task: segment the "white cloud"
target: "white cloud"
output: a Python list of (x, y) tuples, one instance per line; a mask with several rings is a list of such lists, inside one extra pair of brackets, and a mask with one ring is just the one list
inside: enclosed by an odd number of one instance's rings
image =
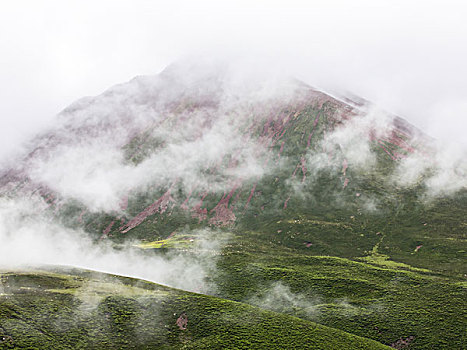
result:
[(2, 242), (2, 254), (0, 254), (0, 268), (32, 267), (39, 268), (44, 265), (63, 266), (70, 266), (94, 270), (109, 273), (135, 277), (190, 291), (206, 293), (212, 293), (216, 287), (206, 282), (206, 277), (215, 267), (215, 255), (227, 237), (219, 235), (212, 231), (200, 231), (192, 232), (196, 239), (193, 245), (198, 254), (191, 257), (175, 253), (160, 255), (152, 253), (147, 254), (140, 249), (132, 248), (130, 242), (126, 249), (114, 250), (111, 245), (104, 242), (97, 244), (92, 241), (87, 234), (79, 230), (71, 230), (60, 225), (47, 216), (46, 212), (38, 213), (38, 208), (45, 209), (44, 203), (39, 199), (32, 197), (25, 199), (8, 199), (0, 198), (0, 238)]
[[(376, 2), (367, 0), (299, 1), (218, 2), (206, 0), (194, 2), (183, 0), (166, 2), (140, 1), (53, 1), (24, 1), (3, 2), (0, 6), (0, 75), (1, 157), (18, 147), (19, 142), (28, 138), (39, 126), (72, 101), (86, 95), (93, 95), (116, 83), (140, 74), (154, 74), (181, 56), (193, 53), (208, 56), (246, 57), (262, 69), (296, 76), (311, 84), (331, 89), (349, 90), (375, 102), (383, 108), (399, 113), (424, 129), (430, 130), (435, 137), (457, 140), (465, 144), (465, 138), (458, 130), (466, 128), (465, 107), (461, 102), (467, 94), (465, 82), (467, 49), (462, 43), (467, 40), (467, 26), (462, 15), (465, 5), (463, 1), (428, 1), (424, 2), (390, 1)], [(431, 128), (440, 123), (442, 127)]]
[[(118, 211), (120, 200), (131, 192), (144, 191), (151, 186), (161, 187), (170, 186), (175, 181), (189, 192), (196, 186), (197, 191), (224, 191), (235, 182), (261, 177), (267, 170), (260, 155), (266, 151), (266, 146), (254, 138), (250, 138), (242, 130), (251, 124), (251, 111), (242, 110), (242, 106), (254, 104), (276, 95), (277, 91), (265, 88), (255, 89), (255, 82), (250, 79), (239, 87), (238, 82), (231, 79), (235, 73), (229, 72), (221, 76), (217, 69), (201, 65), (201, 69), (209, 68), (208, 75), (213, 79), (206, 79), (197, 66), (192, 70), (186, 70), (186, 66), (172, 68), (159, 77), (137, 79), (109, 90), (104, 94), (95, 99), (83, 99), (72, 105), (59, 116), (57, 125), (32, 142), (32, 148), (40, 149), (23, 165), (33, 183), (44, 185), (65, 199), (74, 199), (84, 204), (90, 211)], [(145, 148), (157, 147), (136, 164), (129, 160), (129, 156), (139, 155), (138, 148), (126, 149), (134, 136), (148, 139)], [(197, 103), (203, 105), (195, 111), (186, 110), (179, 116), (172, 106), (174, 100), (178, 103)], [(217, 167), (229, 157), (236, 163), (234, 167)], [(207, 169), (217, 169), (215, 173), (206, 172)], [(258, 122), (266, 113), (256, 117)], [(235, 98), (235, 109), (230, 109)], [(249, 89), (243, 89), (247, 82)], [(290, 87), (283, 90), (289, 93)]]

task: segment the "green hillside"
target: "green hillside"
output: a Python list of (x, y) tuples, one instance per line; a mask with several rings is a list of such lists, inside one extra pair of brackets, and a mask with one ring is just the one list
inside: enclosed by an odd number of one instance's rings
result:
[(285, 349), (386, 349), (387, 347), (374, 341), (294, 317), (264, 310), (244, 304), (177, 290), (140, 280), (75, 269), (71, 270), (60, 269), (21, 272), (17, 271), (4, 272), (0, 274), (2, 290), (0, 297), (0, 348), (57, 349), (111, 349), (122, 348), (155, 349)]

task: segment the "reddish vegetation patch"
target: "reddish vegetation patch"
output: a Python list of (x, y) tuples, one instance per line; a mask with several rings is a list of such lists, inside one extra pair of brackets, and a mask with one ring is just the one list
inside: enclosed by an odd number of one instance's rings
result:
[(387, 141), (401, 148), (410, 153), (414, 153), (415, 149), (406, 142), (402, 137), (403, 136), (400, 131), (392, 130), (391, 134)]
[(311, 139), (313, 136), (313, 135), (315, 132), (316, 125), (318, 125), (320, 115), (318, 112), (318, 114), (313, 122), (313, 128), (311, 130), (310, 134), (308, 136), (308, 140), (305, 147), (310, 148), (311, 143)]
[(207, 209), (205, 208), (194, 208), (193, 210), (192, 217), (194, 218), (198, 218), (199, 222), (203, 221), (207, 219)]
[(282, 141), (278, 156), (280, 157), (283, 150), (284, 149), (285, 141)]
[(42, 197), (43, 201), (47, 204), (47, 207), (50, 207), (54, 205), (56, 201), (56, 199), (53, 194), (48, 191), (48, 190), (41, 187), (38, 192)]
[(237, 187), (240, 185), (236, 184), (226, 197), (226, 195), (224, 195), (217, 205), (211, 210), (211, 213), (215, 211), (215, 215), (209, 220), (209, 223), (218, 226), (224, 226), (229, 225), (235, 223), (236, 217), (232, 210), (229, 207), (229, 202), (231, 198), (237, 189)]
[(409, 144), (405, 139), (410, 139), (412, 133), (408, 129), (395, 119), (394, 122), (394, 129), (391, 130), (388, 136), (377, 137), (374, 129), (370, 133), (370, 140), (377, 141), (380, 147), (390, 156), (392, 160), (396, 160), (405, 158), (408, 156), (395, 150), (391, 152), (385, 147), (385, 143), (391, 144), (408, 153), (413, 153), (417, 150)]
[(251, 190), (250, 194), (248, 198), (244, 208), (245, 210), (247, 209), (252, 198), (255, 192), (256, 186), (257, 185), (256, 182)]
[(390, 344), (390, 347), (397, 349), (404, 349), (409, 347), (411, 342), (416, 338), (414, 336), (410, 336), (406, 338), (401, 338), (393, 343)]
[(343, 186), (344, 190), (346, 188), (349, 182), (349, 179), (347, 178), (345, 178)]
[(292, 174), (292, 178), (295, 178), (297, 170), (298, 170), (299, 166), (299, 163), (294, 170)]
[(311, 144), (311, 139), (314, 133), (316, 125), (318, 124), (319, 120), (320, 114), (318, 114), (315, 119), (313, 124), (313, 128), (309, 135), (307, 143), (307, 148), (309, 148)]
[(174, 202), (174, 200), (170, 194), (171, 188), (166, 193), (155, 202), (140, 213), (127, 224), (121, 232), (125, 233), (142, 223), (147, 217), (159, 212), (161, 214), (166, 211), (168, 207), (170, 202)]
[(104, 230), (102, 235), (101, 238), (103, 238), (107, 236), (111, 230), (115, 222), (116, 221), (112, 221)]
[(198, 204), (193, 207), (192, 212), (193, 212), (192, 215), (193, 218), (198, 218), (199, 222), (206, 220), (207, 216), (207, 209), (205, 208), (201, 208), (203, 204), (203, 202), (205, 198), (208, 194), (206, 191), (202, 196)]
[(314, 131), (315, 130), (312, 130), (309, 135), (308, 137), (307, 144), (307, 148), (309, 148), (311, 144), (311, 139), (313, 135)]
[(284, 207), (282, 208), (286, 209), (288, 204), (289, 199), (290, 201), (290, 196), (289, 196), (284, 203)]
[(343, 166), (342, 171), (343, 175), (346, 176), (346, 171), (348, 167), (348, 164), (347, 159), (344, 159), (342, 165)]
[(343, 120), (349, 120), (358, 115), (358, 113), (349, 106), (342, 105), (341, 108), (344, 110), (340, 111), (340, 119)]
[(384, 144), (380, 139), (378, 142), (380, 147), (390, 156), (392, 160), (396, 161), (398, 159), (392, 155), (386, 148), (385, 146), (384, 148)]
[(215, 214), (209, 221), (210, 224), (218, 226), (225, 226), (230, 225), (234, 223), (236, 219), (236, 217), (232, 210), (228, 208), (228, 203), (218, 203), (214, 209), (212, 211), (216, 212), (215, 213)]
[[(304, 100), (300, 104), (294, 111), (287, 114), (281, 112), (278, 116), (273, 108), (270, 112), (270, 116), (263, 128), (262, 136), (259, 139), (261, 144), (265, 146), (269, 145), (271, 147), (275, 145), (283, 136), (288, 129), (288, 124), (300, 114), (305, 107), (308, 101)], [(283, 147), (283, 143), (280, 150), (279, 157)]]
[(176, 323), (180, 330), (186, 330), (187, 328), (188, 318), (185, 312), (184, 312), (177, 318)]

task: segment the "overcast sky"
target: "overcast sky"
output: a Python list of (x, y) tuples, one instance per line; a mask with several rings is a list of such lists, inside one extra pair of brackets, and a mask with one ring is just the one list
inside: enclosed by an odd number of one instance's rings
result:
[(293, 75), (312, 85), (327, 89), (348, 90), (375, 102), (384, 109), (397, 113), (436, 138), (467, 144), (464, 134), (467, 124), (467, 8), (462, 1), (378, 1), (374, 0), (316, 1), (186, 1), (182, 0), (160, 1), (129, 0), (89, 1), (15, 1), (0, 1), (0, 158), (11, 151), (74, 100), (87, 95), (97, 95), (112, 85), (128, 80), (137, 75), (157, 74), (167, 65), (185, 55), (208, 55), (243, 58), (274, 71)]

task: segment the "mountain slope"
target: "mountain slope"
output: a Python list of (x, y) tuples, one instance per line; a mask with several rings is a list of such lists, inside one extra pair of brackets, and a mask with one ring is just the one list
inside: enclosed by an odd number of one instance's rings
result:
[[(410, 345), (413, 349), (462, 348), (465, 325), (465, 273), (467, 190), (466, 162), (436, 150), (433, 140), (402, 119), (376, 109), (372, 104), (354, 99), (333, 97), (295, 80), (279, 81), (240, 79), (223, 66), (214, 68), (176, 64), (155, 77), (139, 77), (95, 97), (80, 100), (62, 112), (53, 128), (32, 141), (23, 157), (4, 169), (0, 181), (1, 195), (2, 239), (13, 257), (24, 263), (76, 264), (98, 268), (92, 255), (108, 256), (111, 265), (132, 266), (134, 276), (154, 269), (153, 280), (181, 288), (249, 304), (320, 323), (399, 348)], [(48, 259), (23, 243), (29, 240), (41, 247)], [(110, 245), (123, 254), (99, 250)], [(182, 275), (177, 278), (164, 278), (168, 275)]]

